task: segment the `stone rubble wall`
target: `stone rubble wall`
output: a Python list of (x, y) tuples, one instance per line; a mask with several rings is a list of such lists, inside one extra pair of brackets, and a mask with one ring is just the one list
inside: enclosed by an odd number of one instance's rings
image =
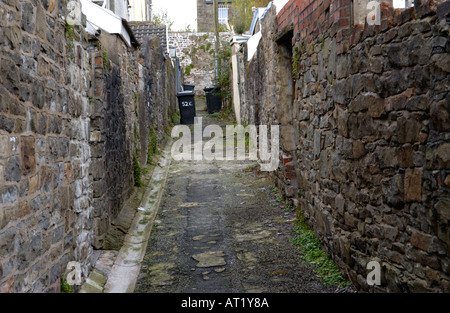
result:
[(176, 88), (172, 66), (156, 43), (150, 46), (145, 56), (139, 55), (139, 51), (127, 47), (120, 38), (104, 33), (98, 38), (86, 34), (83, 25), (68, 25), (64, 19), (68, 14), (65, 1), (17, 1), (10, 0), (0, 2), (0, 292), (58, 292), (68, 261), (80, 262), (83, 280), (87, 276), (92, 265), (94, 249), (102, 249), (103, 236), (134, 186), (133, 156), (137, 157), (142, 167), (146, 166), (150, 126), (155, 129), (159, 142), (163, 140), (168, 121), (169, 106), (174, 113)]
[[(196, 95), (205, 95), (203, 88), (214, 85), (215, 73), (215, 62), (214, 58), (215, 52), (215, 35), (213, 32), (205, 33), (185, 33), (176, 32), (172, 33), (169, 33), (169, 48), (176, 48), (177, 57), (180, 59), (180, 65), (184, 75), (184, 82), (186, 83), (195, 85), (195, 91)], [(221, 41), (226, 41), (229, 37), (231, 33), (223, 32), (219, 35)], [(185, 71), (191, 65), (190, 73)]]
[[(242, 102), (243, 114), (248, 123), (273, 123), (281, 126), (281, 143), (280, 166), (275, 174), (279, 187), (296, 203), (344, 275), (358, 288), (365, 291), (418, 292), (450, 292), (450, 235), (449, 231), (450, 209), (450, 112), (449, 105), (450, 65), (449, 24), (449, 1), (423, 1), (415, 14), (414, 8), (394, 10), (388, 3), (381, 3), (381, 25), (349, 25), (347, 19), (349, 1), (290, 1), (278, 15), (268, 14), (263, 20), (263, 36), (256, 55), (246, 66), (245, 76), (246, 96)], [(381, 263), (382, 281), (380, 286), (368, 286), (366, 264), (373, 260)], [(273, 81), (274, 71), (279, 75), (273, 92)], [(284, 75), (290, 68), (291, 76)]]

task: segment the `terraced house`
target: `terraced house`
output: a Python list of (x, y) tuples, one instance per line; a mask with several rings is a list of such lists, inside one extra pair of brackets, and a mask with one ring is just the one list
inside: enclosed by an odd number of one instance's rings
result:
[[(197, 32), (214, 32), (214, 9), (213, 0), (197, 0)], [(219, 24), (226, 25), (231, 21), (233, 12), (232, 5), (232, 0), (218, 0), (218, 20)]]

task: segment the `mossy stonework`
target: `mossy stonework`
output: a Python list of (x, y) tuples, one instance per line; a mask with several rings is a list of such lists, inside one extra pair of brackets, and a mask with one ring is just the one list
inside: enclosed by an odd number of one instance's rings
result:
[[(380, 25), (351, 25), (352, 1), (312, 1), (315, 9), (309, 6), (309, 1), (289, 1), (278, 14), (272, 6), (261, 21), (262, 37), (254, 57), (246, 63), (246, 46), (237, 55), (244, 61), (244, 69), (241, 73), (241, 123), (256, 124), (280, 124), (280, 166), (274, 174), (276, 186), (306, 218), (305, 223), (314, 231), (324, 249), (347, 279), (360, 290), (375, 292), (450, 292), (450, 237), (448, 213), (450, 202), (449, 153), (449, 135), (450, 127), (448, 105), (450, 70), (448, 36), (449, 1), (422, 1), (418, 8), (394, 9), (390, 3), (381, 3)], [(369, 285), (367, 265), (372, 261), (379, 262), (381, 271), (380, 285)]]
[[(180, 60), (181, 67), (184, 69), (184, 82), (196, 85), (195, 86), (195, 92), (196, 96), (201, 96), (205, 95), (204, 88), (215, 84), (215, 65), (214, 32), (199, 33), (191, 33), (173, 32), (169, 34), (169, 46), (176, 49), (177, 56)], [(227, 41), (227, 38), (232, 34), (228, 32), (224, 32), (220, 34), (220, 41)]]
[[(153, 126), (158, 145), (163, 141), (169, 121), (168, 106), (176, 113), (175, 74), (170, 62), (166, 62), (160, 43), (155, 39), (143, 41), (139, 51), (136, 46), (128, 47), (120, 37), (103, 32), (96, 37), (85, 32), (85, 19), (74, 23), (68, 21), (67, 1), (24, 1), (0, 1), (0, 238), (0, 292), (52, 292), (67, 291), (65, 278), (68, 262), (79, 262), (82, 275), (82, 280), (86, 279), (94, 261), (94, 250), (102, 249), (105, 242), (105, 235), (134, 190), (133, 155), (142, 169), (147, 166), (149, 130)], [(72, 0), (71, 4), (81, 5), (79, 1)], [(73, 286), (74, 292), (78, 291), (79, 286)]]

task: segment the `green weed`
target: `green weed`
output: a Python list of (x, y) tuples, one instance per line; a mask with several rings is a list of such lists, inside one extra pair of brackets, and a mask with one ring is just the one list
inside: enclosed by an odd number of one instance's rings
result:
[(299, 50), (297, 46), (295, 46), (293, 58), (292, 65), (292, 77), (295, 81), (297, 79), (299, 67), (300, 59), (300, 55)]
[(314, 268), (314, 272), (321, 278), (325, 285), (330, 287), (335, 286), (342, 288), (350, 285), (350, 283), (344, 279), (339, 270), (335, 265), (333, 261), (321, 247), (320, 242), (311, 228), (306, 224), (304, 216), (300, 214), (294, 229), (296, 236), (291, 239), (292, 244), (299, 246), (302, 254), (302, 258), (306, 263), (311, 264)]
[(152, 160), (154, 155), (158, 153), (157, 140), (156, 134), (152, 126), (150, 129), (149, 136), (148, 155), (147, 164), (152, 164)]
[(74, 291), (71, 285), (67, 283), (67, 281), (62, 277), (61, 276), (61, 281), (60, 292), (63, 293), (74, 293)]
[(141, 168), (139, 164), (138, 160), (136, 156), (133, 156), (133, 162), (134, 180), (134, 184), (136, 187), (140, 187), (142, 186), (141, 175)]
[(221, 112), (215, 112), (209, 115), (209, 116), (213, 118), (220, 118), (221, 116)]
[(194, 64), (192, 63), (186, 67), (185, 70), (185, 75), (190, 75), (192, 68), (194, 68)]

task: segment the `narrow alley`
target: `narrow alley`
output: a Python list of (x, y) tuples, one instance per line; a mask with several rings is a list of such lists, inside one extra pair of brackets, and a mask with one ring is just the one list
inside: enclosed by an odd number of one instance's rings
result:
[[(247, 161), (178, 161), (172, 160), (161, 205), (154, 223), (136, 287), (135, 292), (189, 293), (274, 292), (298, 293), (303, 292), (333, 292), (332, 288), (327, 288), (313, 272), (312, 268), (301, 261), (299, 249), (289, 242), (293, 235), (295, 212), (283, 210), (277, 202), (270, 187), (271, 183), (268, 172), (257, 172), (257, 162)], [(203, 117), (203, 128), (210, 124), (220, 124), (220, 120), (208, 116), (205, 111), (198, 111), (197, 115)]]
[[(287, 294), (297, 305), (298, 294), (321, 295), (314, 303), (336, 305), (336, 301), (322, 301), (322, 295), (377, 293), (450, 293), (450, 0), (42, 0), (0, 0), (0, 293), (129, 293), (150, 303), (166, 294), (180, 298), (195, 294)], [(190, 306), (167, 296), (178, 309)]]

